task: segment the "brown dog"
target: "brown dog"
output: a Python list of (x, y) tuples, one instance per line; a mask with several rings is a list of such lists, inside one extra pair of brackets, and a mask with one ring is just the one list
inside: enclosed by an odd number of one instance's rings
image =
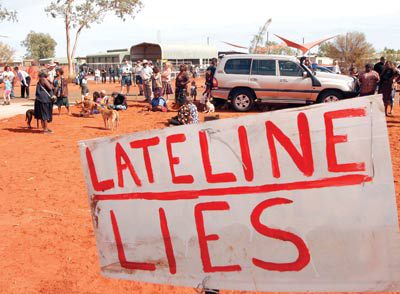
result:
[[(31, 126), (31, 122), (34, 116), (34, 110), (32, 109), (30, 109), (26, 111), (26, 120), (24, 121), (27, 121), (28, 128), (30, 129), (32, 128)], [(37, 120), (37, 128), (39, 128), (39, 121), (37, 118), (36, 122)]]
[(120, 120), (119, 115), (119, 113), (115, 110), (111, 109), (107, 107), (108, 108), (102, 108), (100, 111), (103, 118), (104, 124), (105, 129), (109, 129), (113, 131), (115, 128), (115, 130), (118, 128)]

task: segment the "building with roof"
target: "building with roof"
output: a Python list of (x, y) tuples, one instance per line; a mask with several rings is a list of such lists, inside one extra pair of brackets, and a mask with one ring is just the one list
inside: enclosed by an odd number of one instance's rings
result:
[(91, 69), (104, 68), (109, 68), (109, 67), (118, 65), (122, 63), (124, 59), (130, 59), (130, 53), (128, 49), (115, 49), (111, 50), (107, 50), (106, 52), (103, 52), (95, 54), (87, 55), (86, 58), (86, 62)]
[(168, 61), (175, 65), (182, 63), (196, 65), (200, 65), (209, 64), (211, 59), (218, 57), (218, 50), (213, 46), (202, 44), (190, 44), (186, 43), (178, 44), (154, 43), (145, 43), (147, 42), (134, 45), (130, 48), (130, 59), (133, 61), (146, 59), (160, 65), (164, 62)]

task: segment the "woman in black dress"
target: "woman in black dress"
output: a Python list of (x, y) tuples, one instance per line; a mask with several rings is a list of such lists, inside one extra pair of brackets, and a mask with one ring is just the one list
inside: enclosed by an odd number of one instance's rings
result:
[[(386, 61), (385, 66), (380, 78), (380, 82), (378, 94), (382, 94), (385, 107), (385, 112), (386, 116), (390, 115), (392, 111), (393, 105), (393, 96), (392, 98), (393, 83), (395, 79), (398, 75), (399, 74), (392, 62), (388, 61)], [(390, 108), (390, 111), (388, 111), (388, 108)]]
[(181, 106), (186, 102), (187, 98), (187, 85), (189, 84), (190, 80), (189, 74), (188, 74), (186, 65), (182, 64), (181, 66), (180, 64), (180, 71), (176, 78), (176, 82), (175, 99), (177, 105)]
[(41, 120), (41, 123), (44, 133), (53, 133), (49, 128), (48, 130), (48, 125), (52, 120), (52, 116), (53, 104), (52, 100), (53, 92), (53, 87), (47, 78), (47, 73), (43, 71), (39, 75), (39, 80), (37, 84), (36, 91), (36, 97), (34, 107), (34, 114), (35, 118)]

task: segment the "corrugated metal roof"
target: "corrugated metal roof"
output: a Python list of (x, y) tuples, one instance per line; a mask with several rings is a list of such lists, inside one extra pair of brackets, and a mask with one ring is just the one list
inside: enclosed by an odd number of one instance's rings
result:
[(206, 58), (210, 59), (218, 56), (218, 52), (216, 47), (210, 45), (202, 44), (175, 43), (141, 43), (135, 45), (131, 47), (131, 54), (134, 47), (134, 52), (142, 47), (151, 46), (157, 46), (161, 48), (161, 59), (171, 59), (169, 60), (178, 59), (202, 59)]

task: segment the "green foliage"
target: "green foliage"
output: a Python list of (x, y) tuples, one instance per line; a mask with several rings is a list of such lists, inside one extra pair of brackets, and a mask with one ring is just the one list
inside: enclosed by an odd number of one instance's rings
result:
[(5, 21), (13, 21), (13, 22), (17, 21), (17, 12), (15, 11), (7, 10), (9, 9), (5, 8), (0, 4), (0, 22)]
[(366, 60), (371, 59), (375, 51), (372, 45), (366, 41), (365, 34), (360, 32), (349, 32), (349, 33), (336, 37), (333, 41), (322, 44), (319, 48), (318, 55), (320, 56), (324, 56), (339, 60), (343, 66), (347, 67), (353, 64), (360, 68), (363, 67)]
[(128, 16), (134, 17), (142, 6), (141, 0), (88, 0), (82, 1), (68, 0), (60, 1), (62, 0), (57, 0), (51, 2), (51, 4), (44, 10), (54, 18), (59, 17), (65, 19), (66, 15), (69, 20), (70, 28), (77, 28), (78, 30), (84, 28), (90, 28), (91, 24), (96, 23), (101, 23), (106, 15), (113, 11), (115, 15), (123, 20)]
[(31, 58), (37, 60), (44, 58), (50, 58), (55, 56), (55, 48), (57, 44), (55, 40), (48, 34), (41, 33), (37, 33), (32, 30), (26, 37), (24, 41), (21, 42), (21, 45), (25, 47), (27, 52), (26, 57)]
[(291, 56), (295, 56), (296, 54), (296, 50), (291, 48), (287, 46), (280, 46), (277, 42), (271, 41), (267, 42), (266, 41), (265, 45), (268, 49), (268, 54), (287, 55)]
[[(54, 18), (62, 18), (65, 24), (67, 44), (67, 51), (69, 74), (72, 75), (74, 70), (72, 65), (72, 61), (74, 58), (81, 30), (90, 28), (93, 23), (101, 23), (109, 13), (114, 13), (119, 18), (125, 21), (127, 16), (133, 18), (143, 5), (140, 0), (59, 0), (54, 0), (46, 7), (45, 11)], [(71, 49), (71, 31), (75, 32), (72, 52)]]
[(385, 47), (383, 51), (378, 55), (383, 56), (388, 60), (393, 62), (400, 61), (400, 49), (396, 50), (397, 49), (392, 49)]
[(0, 63), (6, 64), (11, 62), (15, 53), (15, 50), (13, 49), (8, 45), (4, 43), (0, 42)]

